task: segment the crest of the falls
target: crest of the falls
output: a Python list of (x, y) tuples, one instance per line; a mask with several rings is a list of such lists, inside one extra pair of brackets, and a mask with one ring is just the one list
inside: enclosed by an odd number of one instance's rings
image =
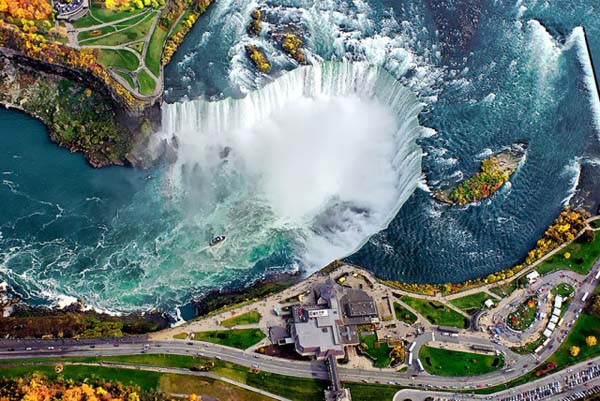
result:
[(263, 88), (238, 99), (230, 98), (218, 101), (195, 100), (163, 105), (163, 128), (156, 139), (176, 141), (178, 158), (168, 174), (170, 189), (189, 209), (199, 225), (211, 225), (227, 235), (232, 243), (231, 267), (247, 267), (254, 261), (240, 256), (249, 247), (261, 246), (276, 231), (290, 242), (294, 259), (307, 269), (313, 269), (354, 252), (372, 235), (385, 227), (416, 188), (421, 174), (421, 151), (416, 142), (422, 132), (417, 118), (422, 106), (413, 94), (382, 69), (362, 64), (328, 62), (321, 65), (302, 67), (285, 74)]

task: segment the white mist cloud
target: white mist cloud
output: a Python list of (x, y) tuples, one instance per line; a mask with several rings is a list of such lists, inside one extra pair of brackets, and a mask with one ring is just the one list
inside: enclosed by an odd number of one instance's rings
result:
[(344, 201), (368, 209), (389, 208), (395, 197), (396, 174), (391, 163), (395, 151), (394, 136), (398, 129), (397, 116), (388, 108), (372, 100), (366, 101), (352, 95), (341, 97), (320, 96), (315, 98), (301, 97), (290, 101), (263, 121), (259, 121), (244, 132), (232, 134), (232, 146), (239, 163), (251, 176), (258, 177), (261, 190), (271, 206), (280, 218), (293, 224), (312, 220), (332, 200)]

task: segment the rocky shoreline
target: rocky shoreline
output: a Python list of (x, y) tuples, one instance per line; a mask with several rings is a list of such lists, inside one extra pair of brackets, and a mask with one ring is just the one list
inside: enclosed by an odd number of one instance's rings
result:
[(109, 165), (138, 165), (141, 158), (131, 151), (148, 140), (149, 135), (160, 125), (160, 110), (158, 104), (148, 104), (140, 108), (126, 107), (109, 94), (110, 90), (103, 84), (92, 76), (67, 68), (34, 60), (10, 49), (0, 48), (0, 104), (23, 112), (43, 122), (48, 128), (50, 139), (58, 145), (72, 152), (81, 152), (92, 166), (97, 168)]
[(12, 306), (11, 316), (0, 318), (0, 336), (5, 339), (30, 338), (73, 338), (122, 337), (144, 334), (160, 330), (169, 327), (170, 321), (166, 315), (160, 311), (138, 312), (117, 316), (86, 309), (80, 302), (63, 308), (54, 308), (39, 306), (31, 306), (21, 303)]

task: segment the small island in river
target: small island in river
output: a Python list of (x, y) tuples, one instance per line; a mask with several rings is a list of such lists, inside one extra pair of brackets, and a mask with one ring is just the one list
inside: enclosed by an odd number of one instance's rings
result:
[(455, 186), (442, 190), (436, 191), (432, 194), (436, 200), (452, 205), (464, 205), (470, 203), (475, 203), (491, 196), (503, 186), (510, 178), (515, 171), (525, 155), (526, 145), (521, 143), (513, 145), (499, 153), (482, 160), (480, 171)]

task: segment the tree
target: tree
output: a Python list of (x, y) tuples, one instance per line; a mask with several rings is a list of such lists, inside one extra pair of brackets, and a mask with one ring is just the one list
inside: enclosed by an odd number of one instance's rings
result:
[(588, 347), (592, 347), (596, 345), (597, 344), (597, 340), (595, 336), (587, 336), (585, 342), (586, 340), (586, 344)]
[(600, 317), (600, 296), (595, 296), (593, 299), (593, 301), (589, 308), (589, 313), (597, 317)]
[(578, 240), (578, 242), (586, 243), (593, 242), (595, 238), (595, 234), (594, 230), (588, 229), (586, 229), (582, 234)]
[(580, 348), (577, 346), (572, 346), (569, 348), (569, 352), (572, 357), (576, 357), (578, 356), (580, 352)]

